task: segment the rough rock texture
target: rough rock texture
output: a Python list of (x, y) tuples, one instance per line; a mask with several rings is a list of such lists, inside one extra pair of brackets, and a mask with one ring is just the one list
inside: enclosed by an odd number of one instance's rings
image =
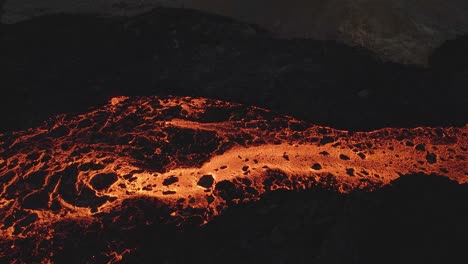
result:
[(403, 0), (399, 1), (385, 0), (329, 0), (325, 1), (293, 0), (260, 0), (244, 1), (230, 0), (226, 1), (210, 0), (130, 0), (66, 1), (46, 0), (41, 1), (25, 0), (11, 0), (6, 3), (4, 21), (11, 23), (40, 15), (60, 12), (79, 13), (93, 13), (117, 15), (132, 15), (144, 12), (156, 6), (179, 7), (187, 7), (229, 16), (245, 21), (258, 24), (284, 37), (301, 37), (320, 39), (331, 39), (351, 44), (365, 47), (378, 53), (382, 58), (405, 63), (426, 64), (431, 51), (446, 40), (468, 32), (468, 3), (463, 0)]

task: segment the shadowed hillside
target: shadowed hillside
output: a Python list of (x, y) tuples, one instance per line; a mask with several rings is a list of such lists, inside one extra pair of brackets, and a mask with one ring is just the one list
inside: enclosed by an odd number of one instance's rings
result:
[(227, 18), (192, 10), (159, 8), (134, 17), (101, 18), (90, 15), (52, 15), (12, 25), (5, 25), (0, 43), (0, 69), (4, 96), (0, 97), (2, 129), (32, 127), (56, 113), (86, 110), (89, 106), (102, 104), (115, 95), (165, 95), (200, 96), (226, 100), (269, 108), (317, 124), (355, 130), (367, 130), (387, 126), (445, 125), (450, 124), (464, 125), (468, 116), (466, 90), (462, 80), (452, 85), (447, 85), (451, 77), (436, 67), (432, 69), (382, 62), (371, 52), (330, 41), (326, 42), (304, 39), (280, 39), (255, 26)]
[(293, 37), (335, 40), (353, 45), (362, 46), (375, 52), (384, 59), (394, 61), (413, 64), (427, 64), (428, 57), (433, 50), (445, 40), (454, 38), (458, 34), (468, 33), (468, 2), (463, 0), (401, 0), (397, 1), (387, 0), (254, 0), (229, 0), (225, 1), (211, 0), (113, 0), (81, 1), (65, 0), (61, 1), (51, 0), (36, 1), (32, 0), (9, 0), (6, 5), (5, 21), (11, 23), (40, 15), (61, 12), (110, 14), (115, 15), (132, 15), (145, 12), (157, 6), (193, 8), (214, 13), (233, 17), (240, 20), (258, 24), (284, 37)]

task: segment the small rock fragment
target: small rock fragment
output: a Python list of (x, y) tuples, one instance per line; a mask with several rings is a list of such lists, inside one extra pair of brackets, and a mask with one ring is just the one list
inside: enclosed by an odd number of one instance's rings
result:
[(213, 185), (214, 181), (214, 179), (212, 175), (203, 175), (199, 180), (197, 183), (197, 185), (198, 185), (205, 188), (209, 188)]

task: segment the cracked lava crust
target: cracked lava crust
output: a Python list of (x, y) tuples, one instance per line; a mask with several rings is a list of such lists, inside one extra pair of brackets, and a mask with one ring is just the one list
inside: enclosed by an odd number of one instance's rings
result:
[[(126, 209), (137, 206), (144, 200), (155, 210), (161, 212), (156, 220), (146, 221), (149, 226), (154, 221), (182, 226), (186, 223), (204, 225), (232, 205), (260, 199), (262, 194), (276, 190), (302, 190), (322, 186), (343, 194), (358, 189), (373, 191), (406, 174), (418, 173), (443, 175), (461, 184), (468, 182), (466, 155), (468, 144), (468, 126), (439, 128), (418, 127), (413, 129), (387, 128), (369, 132), (350, 132), (312, 125), (290, 117), (280, 115), (264, 109), (209, 99), (184, 97), (115, 97), (106, 105), (81, 115), (60, 115), (49, 120), (41, 126), (24, 131), (0, 134), (0, 238), (3, 244), (26, 238), (33, 238), (37, 241), (46, 241), (60, 233), (59, 223), (72, 222), (90, 229), (97, 225), (101, 228), (132, 217), (122, 213)], [(114, 259), (118, 260), (129, 251), (114, 252)]]

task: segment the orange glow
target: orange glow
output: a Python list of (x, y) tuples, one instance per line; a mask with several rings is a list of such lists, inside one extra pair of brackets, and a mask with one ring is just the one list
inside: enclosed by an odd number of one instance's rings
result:
[[(55, 231), (50, 227), (57, 222), (71, 220), (86, 224), (98, 221), (98, 215), (118, 210), (125, 201), (139, 197), (155, 198), (171, 208), (170, 216), (181, 223), (188, 217), (199, 215), (205, 224), (218, 215), (230, 205), (259, 199), (262, 194), (278, 189), (299, 190), (325, 185), (344, 194), (356, 189), (374, 190), (405, 174), (417, 172), (442, 175), (460, 183), (468, 183), (468, 167), (466, 161), (468, 126), (462, 127), (434, 128), (420, 127), (412, 129), (388, 128), (370, 132), (353, 133), (313, 125), (263, 109), (208, 99), (183, 97), (158, 98), (154, 97), (116, 97), (107, 105), (82, 115), (59, 115), (39, 127), (6, 135), (0, 135), (0, 239), (7, 240), (30, 236), (51, 236)], [(120, 260), (127, 251), (120, 254), (113, 252), (113, 259)], [(45, 235), (38, 230), (50, 230)]]

